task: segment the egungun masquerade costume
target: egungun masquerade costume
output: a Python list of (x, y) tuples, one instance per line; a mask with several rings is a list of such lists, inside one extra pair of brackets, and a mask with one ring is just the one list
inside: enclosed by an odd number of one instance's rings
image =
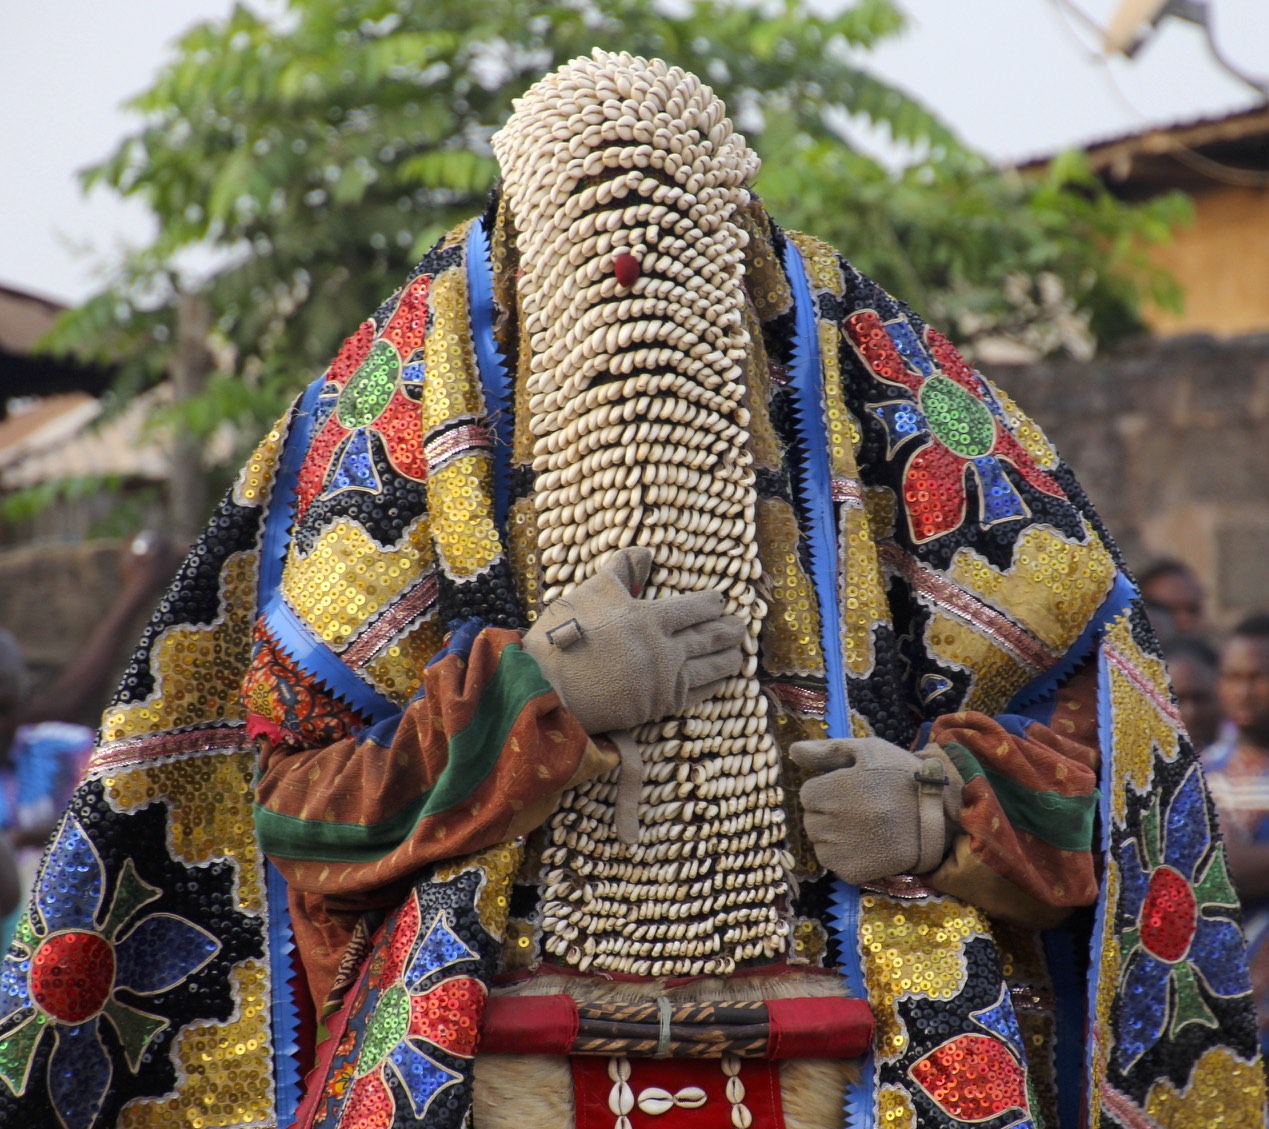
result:
[[(1265, 1099), (1236, 907), (1205, 786), (1133, 590), (1076, 480), (1036, 427), (938, 334), (819, 241), (778, 230), (746, 187), (759, 167), (708, 88), (665, 64), (597, 53), (540, 81), (494, 141), (505, 178), (486, 215), (444, 238), (279, 423), (244, 469), (157, 612), (102, 729), (102, 744), (54, 840), (0, 981), (0, 1123), (18, 1126), (428, 1126), (825, 1126), (1254, 1125)], [(305, 1088), (316, 1005), (331, 1031)]]

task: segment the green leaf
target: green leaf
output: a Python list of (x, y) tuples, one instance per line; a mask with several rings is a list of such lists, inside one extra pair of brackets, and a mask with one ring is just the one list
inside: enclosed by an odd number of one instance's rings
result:
[[(763, 117), (751, 140), (766, 162), (757, 186), (780, 224), (812, 232), (839, 247), (858, 266), (952, 331), (1010, 335), (1054, 350), (1053, 318), (1082, 319), (1108, 341), (1139, 326), (1141, 303), (1179, 304), (1181, 288), (1148, 257), (1189, 213), (1180, 196), (1129, 206), (1113, 198), (1094, 180), (1080, 154), (1065, 154), (1035, 178), (1000, 172), (966, 148), (938, 115), (902, 90), (902, 76), (876, 74), (866, 52), (904, 26), (896, 0), (854, 0), (828, 14), (802, 0), (758, 4), (695, 0), (668, 13), (658, 0), (592, 0), (531, 5), (501, 0), (285, 0), (259, 9), (239, 3), (227, 16), (191, 27), (130, 106), (135, 128), (80, 177), (83, 185), (141, 201), (157, 221), (155, 238), (122, 257), (94, 297), (59, 320), (48, 340), (49, 349), (115, 367), (120, 401), (161, 379), (173, 352), (175, 295), (197, 281), (214, 307), (217, 348), (233, 365), (189, 411), (189, 424), (210, 435), (217, 420), (231, 420), (248, 440), (310, 374), (321, 370), (339, 344), (450, 225), (478, 211), (497, 172), (486, 143), (520, 93), (545, 70), (602, 42), (665, 59), (701, 74), (735, 112), (750, 105)], [(861, 123), (901, 143), (905, 168), (884, 166)], [(1039, 275), (1057, 277), (1067, 306), (1056, 313), (1035, 300)], [(177, 265), (192, 260), (213, 265), (191, 282)], [(1005, 293), (1018, 277), (1028, 298), (1020, 304)]]

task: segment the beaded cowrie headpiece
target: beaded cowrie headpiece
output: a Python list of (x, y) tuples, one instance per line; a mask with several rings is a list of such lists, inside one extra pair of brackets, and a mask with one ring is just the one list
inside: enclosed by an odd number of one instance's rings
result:
[(778, 752), (757, 678), (758, 637), (767, 607), (759, 596), (754, 477), (743, 376), (751, 342), (745, 327), (744, 252), (749, 238), (735, 220), (759, 164), (711, 90), (692, 75), (659, 61), (598, 52), (568, 64), (531, 87), (492, 143), (504, 173), (504, 198), (520, 258), (517, 304), (530, 357), (519, 364), (526, 383), (543, 599), (548, 603), (594, 573), (608, 553), (630, 544), (652, 547), (655, 562), (646, 597), (714, 588), (725, 593), (730, 611), (749, 624), (744, 670), (717, 695), (679, 717), (643, 727), (635, 734), (643, 759), (638, 842), (622, 842), (613, 827), (617, 782), (607, 778), (575, 790), (551, 819), (543, 859), (543, 943), (548, 954), (582, 969), (650, 975), (726, 974), (743, 961), (777, 959), (787, 947), (788, 923), (782, 914), (788, 865)]

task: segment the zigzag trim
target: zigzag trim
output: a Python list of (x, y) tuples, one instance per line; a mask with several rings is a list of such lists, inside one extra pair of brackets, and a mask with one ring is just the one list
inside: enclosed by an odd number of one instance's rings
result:
[(399, 711), (397, 704), (361, 680), (325, 643), (316, 638), (287, 602), (281, 588), (283, 570), (295, 524), (295, 489), (299, 471), (308, 448), (315, 405), (326, 383), (325, 374), (310, 384), (293, 413), (277, 473), (275, 493), (265, 520), (256, 608), (282, 654), (313, 678), (322, 690), (363, 714), (373, 724)]
[[(851, 726), (840, 640), (837, 543), (831, 467), (828, 458), (816, 312), (801, 255), (791, 239), (785, 236), (782, 261), (791, 286), (795, 312), (790, 379), (798, 450), (805, 460), (798, 472), (812, 578), (819, 607), (821, 636), (827, 682), (826, 735), (831, 738), (851, 736)], [(859, 941), (859, 889), (834, 878), (832, 885), (830, 919), (844, 962), (842, 974), (847, 987), (857, 998), (867, 999)], [(862, 1129), (874, 1122), (875, 1055), (870, 1053), (860, 1065), (860, 1080), (848, 1087), (845, 1105), (846, 1125)]]

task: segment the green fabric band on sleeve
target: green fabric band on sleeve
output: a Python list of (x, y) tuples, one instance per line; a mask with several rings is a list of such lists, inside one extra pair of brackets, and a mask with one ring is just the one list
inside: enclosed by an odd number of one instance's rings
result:
[(1100, 796), (1097, 790), (1088, 795), (1070, 796), (1048, 791), (1035, 791), (983, 764), (964, 746), (950, 742), (944, 749), (967, 786), (974, 777), (982, 777), (992, 789), (1006, 817), (1015, 829), (1031, 833), (1057, 849), (1087, 853), (1092, 848), (1095, 819)]
[(389, 818), (374, 824), (347, 823), (305, 819), (276, 812), (257, 803), (254, 808), (256, 828), (266, 856), (303, 861), (363, 863), (376, 861), (404, 842), (422, 820), (459, 805), (476, 792), (497, 763), (510, 732), (528, 703), (552, 689), (534, 659), (514, 643), (503, 648), (497, 669), (484, 690), (472, 722), (450, 738), (448, 763), (431, 790), (411, 801)]

